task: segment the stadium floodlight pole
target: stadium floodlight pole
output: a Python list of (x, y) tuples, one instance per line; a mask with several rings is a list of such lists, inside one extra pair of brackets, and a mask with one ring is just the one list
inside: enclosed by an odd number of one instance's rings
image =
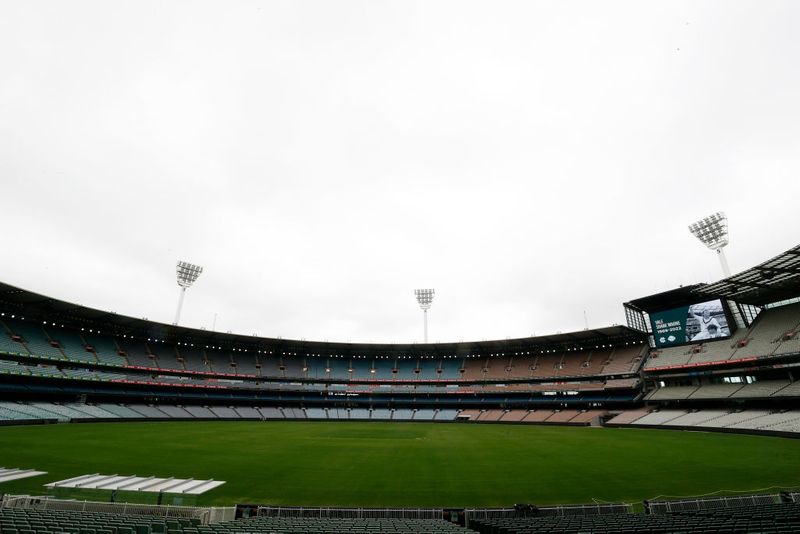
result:
[(721, 265), (724, 277), (728, 279), (731, 275), (730, 269), (723, 248), (729, 244), (728, 224), (726, 215), (722, 212), (717, 212), (688, 226), (690, 232), (699, 240), (710, 249), (716, 251)]
[(181, 289), (177, 309), (173, 325), (177, 325), (179, 321), (185, 294), (187, 288), (189, 288), (197, 279), (203, 270), (203, 267), (182, 261), (178, 261), (176, 267), (177, 282)]
[(420, 306), (424, 313), (424, 343), (428, 343), (428, 333), (427, 312), (430, 308), (434, 297), (435, 291), (434, 289), (417, 289), (415, 292), (416, 298)]

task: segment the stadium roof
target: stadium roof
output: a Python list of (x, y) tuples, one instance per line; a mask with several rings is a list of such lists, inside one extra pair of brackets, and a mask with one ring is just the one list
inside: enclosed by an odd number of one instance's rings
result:
[(760, 306), (793, 298), (800, 296), (800, 245), (799, 245), (756, 266), (714, 283), (688, 286), (633, 300), (624, 305), (650, 313), (687, 305), (706, 300), (722, 298), (745, 304)]
[(357, 354), (367, 356), (384, 356), (409, 353), (435, 357), (475, 354), (512, 355), (535, 350), (571, 350), (642, 342), (645, 334), (626, 326), (616, 325), (603, 328), (516, 339), (421, 344), (363, 343), (344, 343), (266, 338), (183, 327), (124, 316), (63, 301), (28, 291), (0, 282), (0, 313), (15, 314), (24, 319), (53, 323), (63, 326), (96, 331), (119, 336), (126, 335), (154, 341), (241, 350), (284, 352), (288, 354), (316, 354), (322, 356), (345, 354)]
[(800, 245), (799, 245), (759, 265), (712, 284), (706, 285), (701, 289), (704, 294), (733, 300), (737, 302), (760, 306), (800, 296)]

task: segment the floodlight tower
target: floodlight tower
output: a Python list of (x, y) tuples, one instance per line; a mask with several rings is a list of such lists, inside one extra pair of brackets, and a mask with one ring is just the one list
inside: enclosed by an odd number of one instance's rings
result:
[(178, 325), (186, 290), (188, 288), (195, 282), (203, 270), (203, 267), (182, 261), (178, 261), (176, 266), (177, 282), (181, 289), (175, 319), (173, 324)]
[(420, 306), (424, 313), (424, 342), (428, 343), (428, 334), (427, 311), (430, 309), (435, 292), (435, 289), (417, 289), (415, 292), (416, 298)]
[(710, 249), (716, 251), (723, 271), (724, 277), (729, 278), (731, 274), (723, 248), (728, 245), (729, 241), (727, 216), (722, 212), (717, 212), (694, 223), (688, 226), (689, 231), (705, 245)]

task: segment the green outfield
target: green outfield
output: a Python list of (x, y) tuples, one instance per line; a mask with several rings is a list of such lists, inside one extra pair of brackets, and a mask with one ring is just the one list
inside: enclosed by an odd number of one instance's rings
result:
[(544, 426), (465, 424), (322, 422), (158, 422), (149, 423), (77, 424), (0, 427), (0, 466), (48, 470), (45, 476), (0, 484), (0, 493), (44, 493), (43, 483), (91, 473), (226, 480), (226, 484), (197, 499), (196, 504), (266, 503), (295, 505), (378, 506), (490, 506), (529, 502), (538, 504), (607, 501), (634, 501), (664, 495), (697, 495), (723, 490), (756, 490), (773, 486), (800, 487), (800, 440), (758, 436), (655, 430)]

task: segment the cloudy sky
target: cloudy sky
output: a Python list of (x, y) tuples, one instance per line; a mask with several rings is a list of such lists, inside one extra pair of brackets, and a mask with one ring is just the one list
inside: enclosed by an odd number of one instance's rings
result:
[(598, 2), (594, 1), (158, 1), (8, 0), (0, 3), (0, 171), (3, 241), (0, 280), (47, 295), (128, 315), (172, 323), (178, 296), (173, 264), (183, 258), (206, 268), (187, 296), (181, 324), (210, 328), (217, 313), (216, 330), (331, 341), (420, 341), (423, 321), (412, 292), (417, 287), (437, 289), (430, 319), (431, 341), (491, 339), (582, 329), (585, 310), (591, 328), (625, 322), (621, 302), (681, 285), (719, 279), (718, 260), (688, 233), (686, 224), (721, 209), (730, 217), (731, 243), (727, 250), (732, 270), (743, 270), (800, 242), (800, 3), (791, 1)]

